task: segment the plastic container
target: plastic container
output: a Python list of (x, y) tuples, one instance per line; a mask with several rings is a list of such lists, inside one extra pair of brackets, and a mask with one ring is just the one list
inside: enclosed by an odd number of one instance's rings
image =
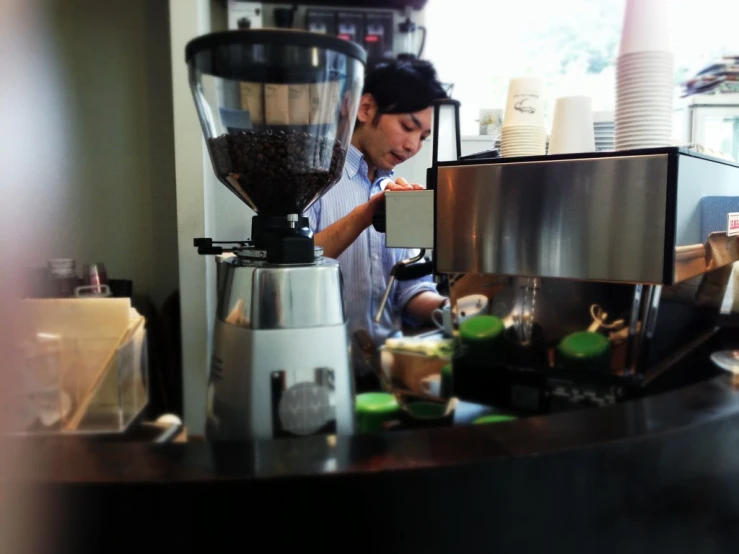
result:
[[(220, 181), (260, 215), (273, 216), (300, 214), (339, 180), (349, 146), (361, 95), (366, 54), (362, 48), (351, 42), (321, 34), (290, 29), (256, 29), (213, 33), (191, 40), (186, 47), (186, 59), (189, 66), (191, 88), (214, 170)], [(215, 99), (204, 92), (212, 86), (219, 92)]]
[(12, 424), (12, 432), (19, 434), (49, 433), (56, 434), (109, 434), (124, 432), (142, 412), (148, 403), (147, 350), (145, 319), (132, 308), (129, 299), (91, 299), (30, 299), (20, 302), (25, 318), (14, 327), (15, 344), (19, 345), (21, 364), (16, 370), (20, 371), (23, 386), (13, 411), (17, 416)]

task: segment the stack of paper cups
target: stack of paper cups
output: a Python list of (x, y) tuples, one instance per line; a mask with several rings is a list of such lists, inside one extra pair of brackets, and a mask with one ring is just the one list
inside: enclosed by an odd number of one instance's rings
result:
[(549, 143), (548, 154), (563, 154), (568, 153), (591, 152), (595, 150), (594, 126), (593, 120), (592, 103), (591, 98), (586, 96), (568, 96), (557, 99), (554, 112), (552, 131)]
[(617, 79), (615, 125), (615, 146), (617, 150), (658, 147), (670, 145), (672, 141), (673, 82), (674, 64), (669, 31), (667, 0), (627, 0), (617, 67)]
[(509, 86), (507, 103), (502, 127), (501, 146), (503, 157), (544, 155), (546, 151), (546, 131), (542, 105), (543, 83), (541, 79), (532, 77), (519, 77), (511, 79)]

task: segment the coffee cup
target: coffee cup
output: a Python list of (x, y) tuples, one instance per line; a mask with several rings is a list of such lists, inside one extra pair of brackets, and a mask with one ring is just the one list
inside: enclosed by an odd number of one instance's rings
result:
[(441, 374), (435, 374), (423, 378), (421, 381), (421, 387), (423, 391), (426, 395), (430, 396), (441, 397)]
[(486, 313), (489, 300), (487, 296), (480, 294), (472, 294), (458, 299), (455, 306), (455, 312), (460, 323), (475, 316)]
[(451, 337), (453, 335), (454, 323), (453, 312), (450, 305), (447, 305), (442, 308), (435, 309), (432, 313), (431, 318), (432, 322), (443, 332), (445, 336)]
[(424, 393), (429, 396), (435, 396), (446, 400), (452, 396), (452, 367), (450, 362), (442, 368), (440, 373), (427, 376), (421, 380), (421, 387)]
[(456, 405), (456, 399), (453, 399), (448, 402), (440, 403), (422, 400), (415, 400), (407, 402), (401, 409), (401, 420), (406, 428), (418, 428), (429, 427), (448, 426), (453, 424)]

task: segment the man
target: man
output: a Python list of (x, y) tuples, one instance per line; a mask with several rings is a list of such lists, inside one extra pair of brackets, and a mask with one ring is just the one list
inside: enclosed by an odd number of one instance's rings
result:
[[(398, 330), (402, 319), (417, 324), (429, 322), (433, 311), (449, 301), (439, 294), (431, 276), (411, 281), (395, 282), (390, 294), (380, 323), (375, 323), (373, 318), (379, 307), (392, 268), (397, 262), (412, 256), (410, 250), (385, 248), (385, 234), (378, 233), (372, 226), (373, 214), (384, 198), (384, 191), (423, 189), (400, 178), (393, 180), (393, 168), (416, 154), (431, 131), (434, 100), (447, 97), (429, 62), (415, 60), (394, 62), (378, 66), (367, 75), (353, 134), (341, 180), (306, 212), (315, 236), (315, 243), (323, 248), (325, 256), (337, 259), (342, 269), (346, 307), (351, 333), (364, 328), (378, 346), (389, 336)], [(363, 388), (361, 382), (374, 381), (355, 355), (359, 391)]]

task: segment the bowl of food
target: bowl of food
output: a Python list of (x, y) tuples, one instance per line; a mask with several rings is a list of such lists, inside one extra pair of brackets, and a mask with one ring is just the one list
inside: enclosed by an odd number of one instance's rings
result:
[(383, 381), (394, 393), (414, 395), (419, 397), (434, 396), (430, 382), (436, 380), (436, 376), (441, 376), (445, 367), (451, 362), (453, 343), (452, 339), (403, 337), (399, 338), (388, 339), (380, 349), (380, 356)]

